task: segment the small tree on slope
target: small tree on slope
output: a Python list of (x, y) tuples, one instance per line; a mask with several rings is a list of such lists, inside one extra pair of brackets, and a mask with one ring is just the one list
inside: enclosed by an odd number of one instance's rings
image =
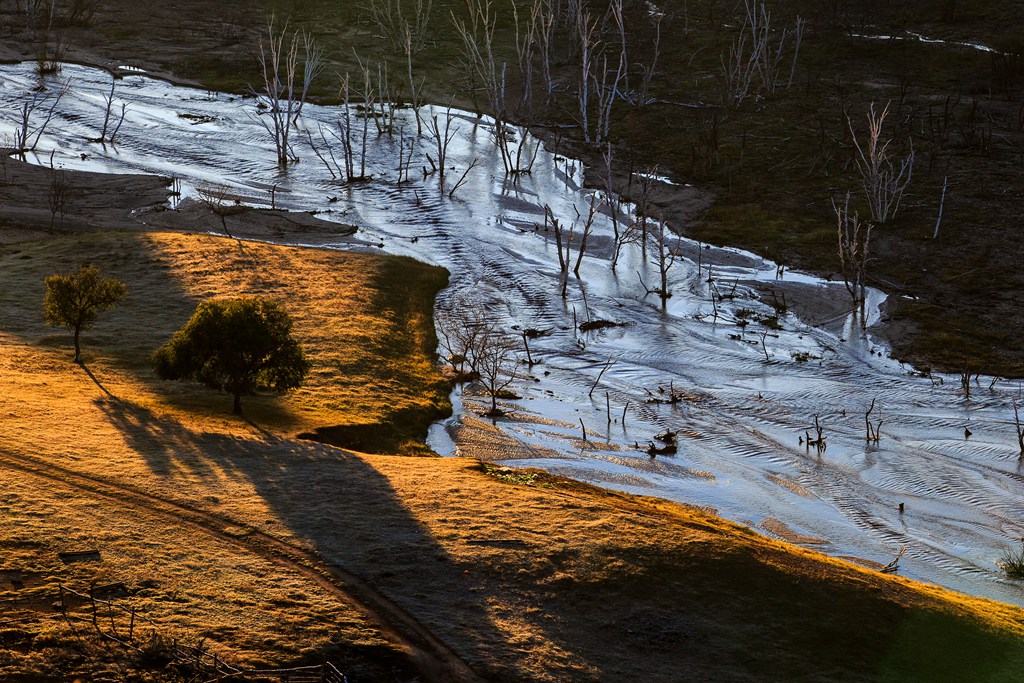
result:
[(64, 326), (73, 331), (75, 353), (74, 362), (81, 363), (80, 336), (81, 331), (90, 329), (99, 313), (111, 308), (121, 301), (127, 295), (127, 288), (124, 282), (113, 277), (103, 278), (98, 267), (91, 265), (82, 265), (77, 272), (50, 275), (44, 281), (45, 290), (43, 304), (45, 323), (52, 326)]

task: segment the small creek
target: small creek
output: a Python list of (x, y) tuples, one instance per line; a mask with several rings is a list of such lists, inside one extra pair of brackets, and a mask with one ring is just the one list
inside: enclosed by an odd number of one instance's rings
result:
[[(959, 395), (956, 377), (938, 384), (891, 361), (850, 316), (825, 329), (812, 328), (787, 314), (762, 342), (761, 325), (737, 326), (739, 308), (770, 315), (775, 311), (751, 297), (753, 285), (778, 278), (776, 264), (734, 249), (703, 249), (701, 274), (692, 258), (683, 258), (670, 273), (672, 296), (665, 310), (638, 282), (656, 282), (657, 272), (635, 248), (628, 248), (616, 273), (610, 271), (611, 221), (599, 215), (579, 280), (571, 279), (566, 301), (558, 294), (558, 262), (552, 236), (538, 229), (546, 203), (566, 225), (587, 211), (590, 192), (583, 189), (580, 164), (539, 149), (533, 173), (514, 186), (505, 181), (488, 122), (456, 111), (449, 160), (455, 180), (475, 158), (479, 162), (452, 200), (419, 172), (429, 147), (422, 140), (414, 152), (413, 183), (396, 184), (397, 140), (371, 134), (367, 163), (374, 180), (348, 187), (333, 180), (304, 143), (296, 143), (302, 161), (280, 175), (269, 137), (254, 119), (254, 100), (178, 87), (134, 73), (118, 81), (116, 98), (131, 103), (115, 148), (87, 142), (98, 135), (110, 78), (104, 71), (67, 64), (60, 77), (72, 83), (39, 147), (37, 162), (69, 168), (117, 173), (142, 172), (177, 177), (187, 197), (203, 182), (225, 183), (256, 205), (267, 205), (276, 185), (278, 206), (357, 226), (361, 239), (390, 253), (408, 255), (449, 268), (453, 279), (438, 304), (463, 296), (483, 303), (502, 325), (550, 331), (530, 344), (541, 363), (515, 384), (517, 417), (497, 424), (524, 446), (516, 466), (535, 466), (597, 484), (711, 508), (723, 516), (839, 556), (853, 556), (886, 564), (906, 545), (900, 573), (969, 593), (1024, 605), (1020, 584), (1003, 579), (995, 563), (1006, 544), (1024, 536), (1024, 468), (1018, 458), (1011, 405), (1019, 386), (1005, 381), (976, 388), (969, 399)], [(0, 66), (0, 137), (12, 134), (21, 104), (38, 82), (31, 64)], [(677, 455), (653, 458), (638, 450), (665, 429), (680, 430)], [(846, 296), (843, 285), (788, 271), (782, 276), (825, 298)], [(864, 411), (874, 398), (885, 420), (878, 445), (865, 445)], [(798, 442), (818, 414), (829, 444), (822, 456)], [(708, 262), (721, 289), (736, 289), (736, 298), (723, 301), (714, 320), (707, 279)], [(305, 110), (305, 126), (333, 125), (339, 110), (309, 105)], [(627, 325), (583, 334), (572, 328), (576, 319), (607, 319)], [(672, 406), (646, 402), (670, 385), (692, 396)], [(451, 454), (450, 423), (432, 429), (431, 445)], [(406, 132), (416, 130), (412, 111), (401, 111)], [(869, 308), (872, 321), (883, 296), (875, 291)], [(474, 410), (473, 398), (457, 397), (456, 407)], [(580, 440), (580, 419), (590, 431), (590, 442)], [(699, 247), (684, 241), (684, 254), (695, 256)], [(597, 391), (590, 390), (611, 358)], [(615, 419), (608, 425), (606, 393)], [(627, 403), (625, 426), (618, 420)]]

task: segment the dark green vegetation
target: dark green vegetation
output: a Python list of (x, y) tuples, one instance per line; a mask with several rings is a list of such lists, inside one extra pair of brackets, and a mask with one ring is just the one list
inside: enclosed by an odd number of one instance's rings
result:
[(253, 296), (234, 299), (212, 300), (200, 304), (191, 318), (171, 339), (154, 353), (153, 359), (157, 375), (164, 380), (193, 380), (215, 389), (233, 394), (233, 414), (241, 414), (241, 395), (252, 395), (258, 389), (283, 393), (301, 386), (309, 372), (310, 366), (299, 343), (292, 335), (292, 321), (286, 310), (278, 302), (265, 297)]
[(80, 333), (91, 328), (98, 314), (113, 307), (127, 295), (127, 288), (123, 281), (114, 278), (101, 276), (100, 269), (92, 265), (81, 265), (78, 271), (48, 276), (44, 281), (45, 289), (43, 304), (45, 322), (49, 325), (64, 326), (73, 331), (74, 347), (75, 351), (74, 362), (81, 363)]

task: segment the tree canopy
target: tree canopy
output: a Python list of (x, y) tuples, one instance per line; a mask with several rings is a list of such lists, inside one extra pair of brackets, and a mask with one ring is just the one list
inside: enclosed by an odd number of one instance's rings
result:
[(200, 304), (191, 318), (169, 341), (153, 354), (156, 375), (165, 380), (195, 380), (209, 387), (231, 393), (234, 397), (233, 413), (241, 414), (241, 396), (251, 394), (258, 390), (270, 390), (282, 393), (301, 386), (310, 368), (299, 343), (292, 337), (292, 320), (282, 305), (269, 298), (255, 296), (232, 299), (215, 299)]
[(127, 288), (124, 282), (114, 277), (102, 277), (100, 269), (92, 265), (82, 265), (77, 272), (50, 275), (44, 281), (45, 289), (43, 305), (45, 322), (52, 326), (64, 326), (74, 332), (75, 362), (81, 363), (80, 332), (91, 328), (98, 314), (113, 307), (127, 295)]

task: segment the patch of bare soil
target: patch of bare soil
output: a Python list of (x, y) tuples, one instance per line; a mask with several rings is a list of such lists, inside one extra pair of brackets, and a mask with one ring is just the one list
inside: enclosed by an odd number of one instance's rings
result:
[[(244, 239), (316, 246), (344, 241), (354, 245), (371, 246), (354, 238), (356, 227), (322, 220), (310, 213), (255, 208), (239, 205), (216, 211), (204, 202), (186, 199), (170, 205), (170, 180), (156, 176), (142, 175), (116, 175), (66, 170), (56, 170), (28, 163), (5, 153), (0, 156), (0, 243), (24, 242), (52, 236), (107, 230), (172, 230), (182, 232), (206, 232)], [(67, 198), (60, 202), (53, 202), (54, 192)]]
[[(55, 170), (30, 164), (9, 156), (10, 150), (0, 150), (0, 244), (37, 239), (46, 235), (106, 229), (137, 229), (140, 225), (137, 211), (158, 206), (167, 201), (168, 181), (154, 176), (134, 175), (116, 175)], [(55, 194), (67, 198), (54, 203)]]

